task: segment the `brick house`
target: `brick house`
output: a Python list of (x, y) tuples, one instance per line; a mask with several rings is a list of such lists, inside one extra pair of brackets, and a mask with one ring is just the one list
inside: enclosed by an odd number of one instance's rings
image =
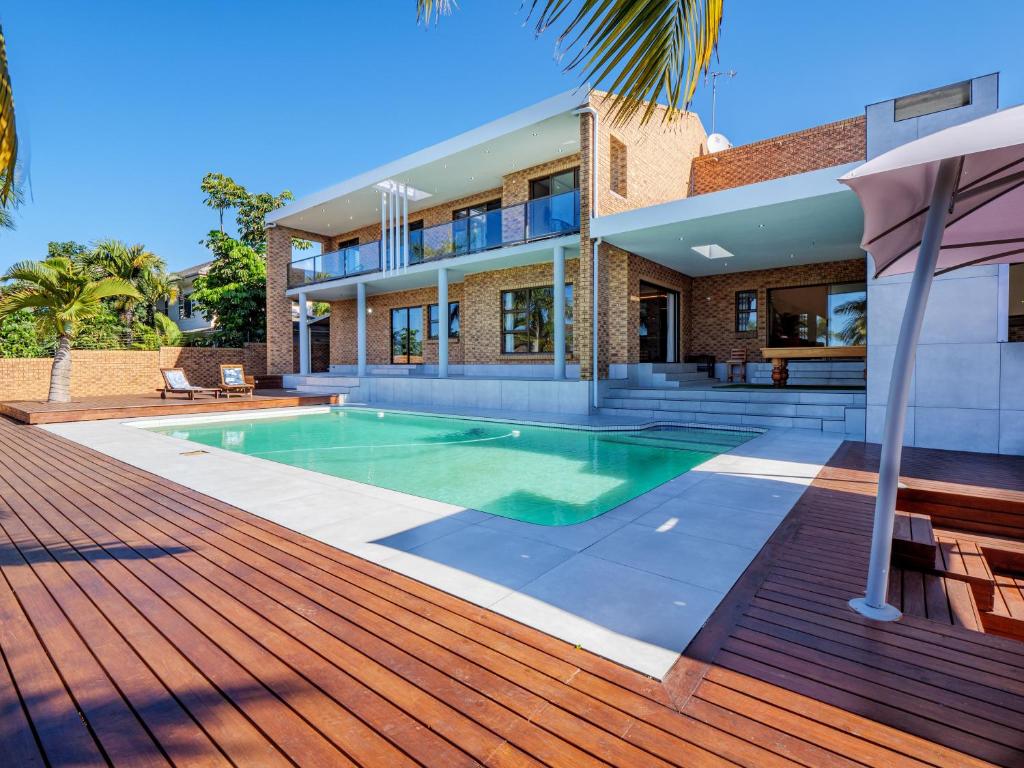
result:
[[(706, 389), (726, 376), (725, 360), (745, 355), (747, 382), (767, 384), (785, 368), (790, 383), (824, 388), (803, 404), (791, 392), (760, 408), (750, 392), (691, 396), (729, 403), (695, 412), (675, 403), (693, 420), (830, 429), (864, 437), (868, 399), (864, 393), (869, 315), (869, 259), (860, 247), (862, 227), (859, 203), (836, 179), (868, 157), (870, 146), (913, 125), (924, 132), (939, 90), (904, 98), (923, 103), (909, 123), (895, 119), (899, 99), (890, 101), (887, 116), (874, 112), (711, 153), (699, 116), (689, 112), (670, 122), (613, 124), (606, 95), (595, 90), (564, 93), (301, 199), (268, 215), (268, 372), (288, 374), (292, 386), (333, 389), (360, 401), (413, 403), (525, 411), (662, 410), (651, 390)], [(307, 352), (293, 367), (291, 312), (309, 301), (330, 302), (330, 375), (311, 378)], [(977, 105), (932, 110), (967, 120), (981, 108), (992, 83), (976, 78)], [(320, 254), (292, 250), (292, 237), (320, 243)], [(775, 354), (794, 354), (788, 365)]]

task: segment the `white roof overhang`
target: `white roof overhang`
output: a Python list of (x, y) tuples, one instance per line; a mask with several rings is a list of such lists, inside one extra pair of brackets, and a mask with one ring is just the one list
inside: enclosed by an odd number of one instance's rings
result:
[(408, 185), (430, 195), (409, 205), (410, 214), (446, 202), (501, 187), (503, 175), (579, 151), (579, 118), (572, 113), (586, 101), (589, 89), (585, 87), (563, 93), (459, 135), (376, 168), (321, 191), (306, 196), (267, 215), (266, 223), (286, 226), (317, 234), (336, 235), (379, 222), (381, 190), (376, 185), (390, 181)]
[(693, 277), (864, 257), (860, 245), (863, 215), (857, 198), (836, 180), (856, 164), (849, 164), (692, 197), (594, 219), (590, 234), (628, 251)]

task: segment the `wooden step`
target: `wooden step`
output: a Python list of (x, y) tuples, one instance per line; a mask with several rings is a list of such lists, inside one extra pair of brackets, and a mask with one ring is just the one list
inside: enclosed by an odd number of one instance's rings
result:
[(949, 538), (939, 537), (934, 566), (941, 576), (968, 583), (979, 611), (983, 613), (992, 610), (994, 602), (995, 578), (979, 546), (973, 542)]
[(926, 514), (896, 510), (894, 526), (892, 554), (892, 564), (899, 568), (919, 570), (925, 570), (933, 567), (936, 561), (936, 542), (930, 518)]
[(989, 611), (981, 613), (981, 622), (986, 632), (1024, 641), (1024, 575), (997, 573), (995, 575), (995, 596), (993, 608)]
[(1024, 539), (1024, 504), (1019, 493), (1008, 493), (1003, 494), (960, 492), (945, 490), (903, 487), (898, 491), (897, 505), (900, 510), (925, 514), (931, 517), (934, 527)]

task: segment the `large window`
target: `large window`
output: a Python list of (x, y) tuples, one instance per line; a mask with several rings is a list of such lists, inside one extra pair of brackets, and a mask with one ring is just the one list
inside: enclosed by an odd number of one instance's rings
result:
[(579, 188), (579, 168), (574, 168), (531, 180), (529, 186), (529, 196), (531, 200), (572, 191)]
[(423, 362), (422, 347), (423, 307), (412, 307), (392, 308), (391, 313), (391, 363), (396, 364), (417, 364)]
[[(448, 337), (451, 339), (458, 339), (460, 327), (460, 313), (459, 302), (449, 302), (448, 311)], [(437, 304), (429, 305), (428, 338), (434, 340), (439, 338), (440, 323), (439, 322), (439, 308)]]
[[(552, 353), (554, 349), (554, 294), (552, 286), (541, 286), (501, 292), (502, 314), (502, 351), (507, 354), (520, 353)], [(566, 353), (572, 350), (573, 285), (566, 284), (565, 316), (562, 321), (565, 325)]]
[(757, 332), (757, 290), (745, 290), (736, 292), (735, 332), (740, 333)]
[(1008, 340), (1012, 342), (1024, 342), (1024, 263), (1017, 263), (1009, 266)]
[(806, 286), (768, 290), (769, 317), (768, 346), (773, 347), (826, 346), (857, 346), (867, 344), (867, 297), (865, 283)]

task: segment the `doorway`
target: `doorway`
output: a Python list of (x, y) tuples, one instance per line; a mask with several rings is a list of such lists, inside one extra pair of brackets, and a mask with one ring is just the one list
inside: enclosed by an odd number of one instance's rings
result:
[(666, 363), (677, 362), (678, 297), (678, 292), (641, 281), (639, 293), (640, 316), (638, 329), (639, 337), (639, 363)]
[(423, 362), (423, 307), (404, 307), (391, 309), (391, 364), (418, 364)]

